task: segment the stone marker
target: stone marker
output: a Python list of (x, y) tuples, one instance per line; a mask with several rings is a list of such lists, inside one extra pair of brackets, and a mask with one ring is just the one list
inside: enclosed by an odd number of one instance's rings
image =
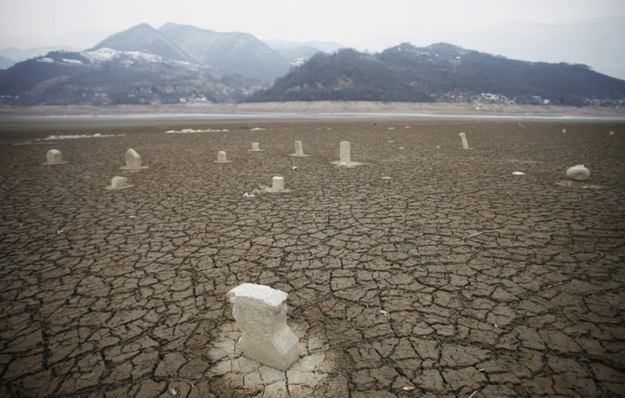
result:
[(351, 162), (351, 147), (350, 142), (346, 141), (342, 141), (340, 144), (340, 161), (339, 165), (349, 165)]
[(611, 136), (615, 135), (614, 134), (614, 131), (610, 131), (609, 134)]
[(460, 132), (462, 133), (459, 133), (460, 138), (461, 138), (463, 149), (467, 150), (470, 149), (469, 146), (468, 142), (466, 138), (466, 134), (464, 132)]
[(141, 156), (133, 149), (131, 148), (125, 152), (125, 158), (126, 166), (124, 166), (120, 169), (129, 170), (138, 170), (147, 168), (146, 166), (142, 166)]
[(291, 156), (296, 156), (300, 157), (307, 156), (303, 154), (303, 149), (302, 142), (300, 141), (295, 141), (295, 153)]
[(284, 192), (284, 177), (278, 176), (274, 176), (272, 179), (272, 185), (271, 192)]
[(55, 149), (52, 149), (47, 152), (46, 157), (46, 163), (43, 164), (46, 165), (52, 165), (65, 164), (69, 162), (67, 162), (62, 160), (62, 155), (60, 151)]
[(588, 169), (583, 165), (577, 165), (572, 167), (567, 170), (566, 175), (569, 179), (576, 181), (585, 181), (589, 179), (590, 177), (590, 173)]
[(562, 129), (562, 133), (565, 134), (566, 134), (566, 129)]
[(340, 144), (340, 157), (339, 161), (334, 161), (330, 163), (343, 167), (351, 168), (359, 166), (364, 163), (356, 162), (351, 160), (351, 146), (350, 142), (346, 141), (342, 141)]
[(253, 142), (252, 144), (252, 148), (251, 151), (262, 151), (259, 146), (260, 144), (261, 143), (257, 143)]
[(233, 315), (242, 334), (237, 344), (244, 356), (268, 366), (285, 371), (295, 362), (299, 359), (300, 351), (297, 338), (291, 331), (286, 322), (287, 307), (285, 302), (288, 296), (285, 292), (261, 285), (245, 283), (227, 292), (227, 298), (233, 305)]
[(219, 151), (216, 163), (228, 163), (231, 162), (227, 160), (227, 155), (225, 151)]
[(113, 177), (111, 181), (111, 185), (106, 187), (107, 190), (120, 190), (130, 188), (134, 186), (128, 184), (128, 181), (126, 177), (116, 176), (114, 177)]

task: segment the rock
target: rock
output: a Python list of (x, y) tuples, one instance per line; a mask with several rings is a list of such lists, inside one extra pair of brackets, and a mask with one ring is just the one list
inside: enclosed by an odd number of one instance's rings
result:
[(571, 179), (575, 181), (585, 181), (589, 179), (590, 177), (590, 173), (588, 169), (582, 165), (577, 165), (572, 167), (567, 170), (566, 175), (569, 179)]

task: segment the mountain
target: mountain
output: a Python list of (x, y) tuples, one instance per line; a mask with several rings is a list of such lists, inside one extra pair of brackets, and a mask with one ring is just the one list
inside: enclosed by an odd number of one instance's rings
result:
[(258, 92), (250, 98), (250, 101), (318, 101), (330, 100), (357, 101), (403, 101), (418, 102), (431, 100), (426, 93), (406, 84), (398, 73), (372, 55), (360, 53), (352, 49), (346, 49), (330, 55), (323, 53), (316, 54), (302, 66), (294, 70), (285, 76), (276, 80), (272, 88)]
[(0, 57), (0, 69), (6, 69), (16, 63), (14, 60), (1, 56)]
[(162, 35), (148, 24), (143, 23), (126, 30), (113, 35), (96, 45), (93, 50), (105, 48), (126, 52), (138, 52), (156, 55), (168, 61), (178, 60), (179, 61), (194, 62), (194, 58), (187, 53), (177, 45)]
[(379, 101), (444, 101), (467, 100), (482, 93), (492, 93), (497, 98), (524, 103), (542, 102), (547, 99), (551, 102), (566, 105), (582, 105), (585, 101), (597, 99), (625, 99), (625, 81), (600, 74), (583, 65), (559, 64), (518, 61), (442, 43), (420, 48), (406, 42), (377, 54), (371, 55), (349, 49), (330, 55), (318, 53), (303, 65), (276, 81), (270, 89), (259, 91), (250, 97), (250, 101), (374, 100)]
[(193, 57), (196, 62), (208, 65), (228, 73), (235, 73), (265, 81), (272, 81), (276, 78), (285, 74), (290, 70), (291, 66), (286, 59), (257, 38), (247, 33), (221, 33), (191, 26), (168, 23), (159, 29), (159, 33), (177, 45)]
[(17, 64), (7, 70), (0, 70), (0, 95), (5, 103), (24, 105), (47, 104), (61, 105), (74, 104), (88, 104), (95, 105), (120, 104), (176, 103), (192, 101), (228, 102), (237, 101), (263, 86), (257, 81), (240, 77), (225, 75), (210, 67), (176, 60), (171, 61), (157, 55), (133, 51), (127, 52), (104, 48), (79, 53), (75, 52), (52, 52), (43, 57), (28, 60)]

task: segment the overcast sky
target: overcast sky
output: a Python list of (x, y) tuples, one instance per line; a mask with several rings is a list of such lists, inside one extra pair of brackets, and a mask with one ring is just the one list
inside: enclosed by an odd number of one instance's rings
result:
[(0, 48), (9, 47), (27, 48), (60, 45), (87, 49), (111, 34), (143, 22), (158, 28), (168, 22), (193, 25), (217, 31), (240, 31), (250, 33), (261, 39), (277, 39), (295, 41), (335, 41), (346, 46), (377, 51), (406, 41), (421, 46), (443, 41), (473, 49), (521, 59), (586, 63), (602, 72), (625, 79), (625, 0), (368, 0), (350, 1), (328, 0), (303, 1), (291, 0), (168, 0), (0, 0)]

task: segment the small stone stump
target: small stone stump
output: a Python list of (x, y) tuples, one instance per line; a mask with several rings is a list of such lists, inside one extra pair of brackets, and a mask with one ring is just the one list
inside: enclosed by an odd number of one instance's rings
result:
[(274, 176), (272, 179), (272, 185), (271, 192), (276, 193), (283, 192), (285, 191), (284, 186), (284, 177), (278, 176)]
[(261, 285), (245, 283), (227, 292), (227, 298), (233, 305), (233, 315), (242, 334), (237, 344), (244, 356), (268, 366), (285, 371), (295, 362), (299, 359), (300, 351), (297, 338), (291, 331), (286, 322), (287, 307), (285, 302), (288, 296), (285, 292)]
[(255, 152), (259, 152), (264, 150), (260, 149), (260, 143), (253, 142), (252, 145), (252, 149), (249, 151)]
[(133, 185), (129, 185), (126, 177), (116, 176), (114, 177), (113, 177), (111, 181), (111, 185), (106, 187), (105, 189), (108, 190), (121, 190), (133, 187)]
[(566, 129), (562, 129), (562, 134), (566, 134), (567, 130), (566, 132)]
[(62, 155), (60, 151), (56, 149), (52, 149), (47, 152), (46, 157), (46, 163), (43, 164), (46, 165), (50, 165), (48, 166), (63, 164), (67, 164), (68, 162), (62, 160)]
[(302, 142), (300, 141), (295, 141), (295, 153), (290, 156), (301, 157), (305, 157), (309, 155), (304, 155), (303, 150)]
[(466, 136), (467, 135), (463, 132), (459, 133), (460, 138), (461, 138), (463, 149), (466, 150), (470, 149)]
[(140, 155), (133, 149), (131, 148), (126, 151), (125, 158), (126, 165), (120, 168), (126, 170), (136, 170), (147, 169), (147, 166), (143, 166)]
[(219, 151), (216, 163), (229, 163), (232, 161), (227, 160), (227, 155), (225, 151)]
[(609, 134), (609, 136), (613, 136), (614, 135), (614, 131), (610, 131)]

